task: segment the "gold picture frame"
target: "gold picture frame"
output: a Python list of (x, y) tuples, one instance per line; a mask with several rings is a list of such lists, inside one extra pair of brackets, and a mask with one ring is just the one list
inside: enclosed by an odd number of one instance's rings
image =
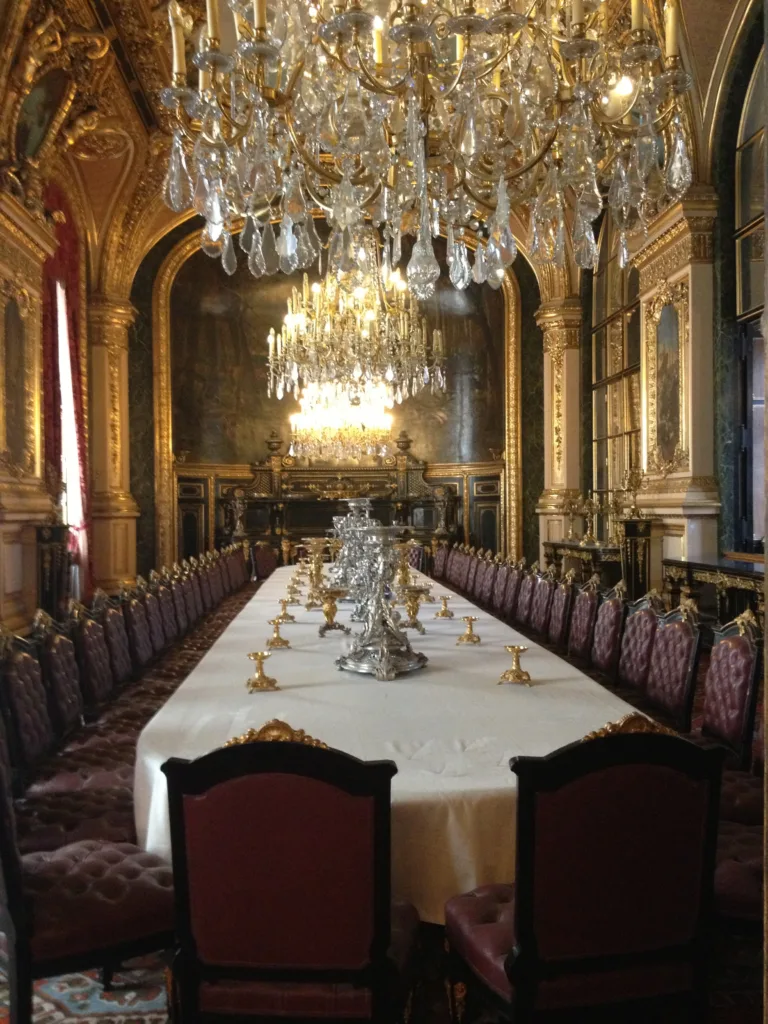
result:
[(686, 404), (686, 357), (690, 334), (688, 280), (682, 280), (672, 285), (665, 281), (645, 309), (645, 338), (647, 410), (647, 471), (665, 477), (674, 472), (687, 471), (689, 467)]

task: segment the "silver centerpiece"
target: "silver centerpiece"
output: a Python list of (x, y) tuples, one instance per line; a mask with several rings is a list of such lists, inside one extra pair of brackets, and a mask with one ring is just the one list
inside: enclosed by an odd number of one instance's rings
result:
[(425, 655), (413, 651), (407, 637), (398, 626), (387, 599), (387, 592), (394, 575), (394, 543), (402, 527), (367, 526), (359, 529), (365, 556), (363, 560), (367, 580), (363, 604), (365, 614), (363, 631), (352, 640), (350, 651), (338, 659), (336, 663), (341, 669), (374, 675), (378, 680), (390, 680), (401, 674), (412, 672), (425, 666), (428, 660)]

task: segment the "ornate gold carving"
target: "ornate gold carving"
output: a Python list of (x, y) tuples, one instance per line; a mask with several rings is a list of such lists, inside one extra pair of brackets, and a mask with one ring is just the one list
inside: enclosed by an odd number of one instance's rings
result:
[(578, 349), (580, 344), (581, 307), (578, 301), (571, 300), (543, 305), (536, 314), (536, 321), (544, 333), (543, 344), (544, 352), (549, 354), (552, 368), (552, 400), (553, 420), (552, 425), (553, 451), (556, 470), (560, 473), (562, 466), (564, 434), (563, 413), (563, 388), (565, 353), (567, 349)]
[(224, 744), (225, 747), (255, 742), (290, 742), (323, 749), (329, 749), (327, 744), (309, 735), (302, 729), (295, 730), (287, 723), (278, 719), (273, 719), (257, 729), (252, 728), (240, 736), (232, 738)]
[[(646, 330), (646, 384), (648, 413), (647, 432), (648, 454), (648, 471), (658, 473), (665, 477), (673, 472), (688, 469), (689, 462), (686, 422), (686, 363), (689, 347), (689, 287), (686, 279), (671, 286), (665, 281), (645, 310)], [(658, 412), (658, 355), (657, 332), (663, 310), (666, 305), (673, 305), (678, 316), (679, 377), (678, 386), (679, 420), (677, 444), (672, 459), (665, 459), (660, 451), (657, 438)]]
[(583, 736), (583, 742), (599, 739), (614, 735), (637, 734), (661, 734), (675, 736), (679, 735), (675, 731), (638, 712), (632, 712), (614, 722), (610, 722), (601, 728)]
[(109, 417), (110, 451), (115, 478), (119, 480), (120, 474), (121, 450), (120, 397), (120, 377), (119, 356), (113, 347), (109, 347), (107, 352), (109, 383)]
[(747, 636), (751, 638), (760, 633), (760, 628), (757, 619), (751, 609), (746, 609), (732, 621), (737, 627), (740, 636)]
[(711, 263), (713, 259), (713, 237), (712, 232), (715, 215), (713, 198), (709, 195), (699, 198), (694, 195), (664, 213), (660, 219), (663, 224), (669, 223), (657, 237), (642, 247), (634, 257), (632, 263), (639, 269), (641, 293), (646, 293), (686, 266), (693, 263)]
[(714, 585), (719, 593), (725, 593), (730, 586), (734, 586), (733, 578), (728, 576), (721, 572), (716, 572), (701, 570), (697, 570), (693, 572), (693, 580), (697, 582), (706, 583)]

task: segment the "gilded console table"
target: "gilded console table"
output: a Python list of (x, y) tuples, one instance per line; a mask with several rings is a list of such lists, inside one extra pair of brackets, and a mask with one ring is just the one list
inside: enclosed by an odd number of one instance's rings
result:
[(715, 556), (695, 561), (665, 558), (662, 563), (665, 586), (673, 606), (678, 605), (681, 594), (695, 597), (701, 609), (707, 612), (720, 623), (728, 622), (747, 607), (753, 610), (762, 624), (764, 617), (764, 565)]
[(599, 574), (604, 587), (612, 587), (619, 581), (621, 573), (621, 556), (619, 547), (599, 543), (583, 545), (576, 540), (543, 541), (544, 561), (546, 568), (554, 566), (559, 577), (569, 570), (574, 568), (577, 582), (586, 582), (593, 574)]

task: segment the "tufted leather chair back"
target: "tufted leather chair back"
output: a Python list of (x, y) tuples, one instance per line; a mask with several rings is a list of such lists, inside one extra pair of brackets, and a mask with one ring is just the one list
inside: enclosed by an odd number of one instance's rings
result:
[(114, 679), (110, 659), (110, 654), (106, 639), (104, 627), (92, 619), (86, 617), (78, 626), (75, 633), (77, 651), (80, 668), (80, 683), (86, 708), (100, 708), (111, 699), (114, 689)]
[(189, 578), (193, 594), (195, 609), (195, 617), (197, 621), (202, 618), (205, 612), (199, 578), (196, 572), (192, 572)]
[(471, 568), (471, 563), (475, 562), (474, 556), (470, 556), (468, 552), (462, 552), (460, 561), (457, 564), (455, 584), (460, 591), (467, 592), (468, 588), (469, 576)]
[(412, 568), (419, 571), (424, 571), (425, 554), (423, 546), (419, 545), (419, 546), (410, 547), (408, 550), (408, 565)]
[(438, 546), (435, 554), (433, 568), (433, 576), (437, 579), (442, 579), (445, 575), (448, 556), (448, 550), (445, 544), (440, 543)]
[(188, 576), (180, 582), (181, 591), (183, 596), (187, 620), (190, 626), (194, 626), (197, 621), (197, 609), (191, 580)]
[(53, 750), (56, 740), (54, 724), (51, 719), (47, 694), (38, 660), (26, 651), (10, 651), (3, 662), (0, 695), (8, 727), (12, 763), (16, 768), (24, 770), (32, 767)]
[(749, 764), (762, 664), (761, 650), (750, 636), (741, 634), (732, 623), (716, 633), (704, 686), (705, 692), (702, 727), (702, 732), (726, 744), (735, 754), (740, 767), (748, 768)]
[(610, 680), (614, 679), (618, 665), (626, 610), (626, 604), (619, 596), (605, 598), (599, 606), (596, 616), (590, 658), (591, 666)]
[(529, 624), (533, 603), (533, 599), (539, 577), (534, 572), (530, 572), (524, 575), (520, 583), (516, 611), (514, 617), (515, 622), (523, 626), (525, 626)]
[(143, 604), (138, 598), (132, 597), (125, 602), (123, 607), (126, 623), (132, 659), (136, 671), (142, 671), (152, 660), (154, 653), (146, 612)]
[(218, 562), (222, 584), (224, 595), (229, 595), (232, 591), (232, 582), (228, 567), (229, 555), (223, 555)]
[(223, 599), (224, 593), (220, 566), (218, 562), (214, 562), (209, 569), (209, 576), (214, 607), (217, 607)]
[(159, 600), (155, 594), (147, 591), (143, 598), (152, 647), (155, 654), (160, 654), (165, 648), (167, 642), (162, 613)]
[(476, 566), (471, 594), (475, 599), (479, 599), (487, 573), (488, 568), (488, 564), (485, 559), (478, 559), (476, 561)]
[(627, 617), (622, 637), (618, 669), (619, 684), (637, 689), (645, 689), (657, 626), (657, 616), (650, 607), (632, 607)]
[(160, 585), (156, 591), (156, 595), (160, 610), (163, 622), (163, 628), (166, 639), (169, 644), (175, 642), (178, 636), (179, 630), (176, 618), (173, 596), (169, 587), (165, 585)]
[(80, 686), (80, 678), (74, 645), (70, 639), (51, 631), (41, 642), (41, 658), (43, 673), (43, 678), (48, 690), (51, 718), (59, 738), (63, 738), (83, 723), (83, 697)]
[(569, 581), (564, 581), (557, 585), (552, 597), (549, 625), (547, 635), (549, 643), (559, 648), (565, 648), (567, 640), (574, 594), (574, 585)]
[(274, 572), (277, 567), (277, 557), (273, 549), (270, 545), (258, 544), (255, 548), (254, 555), (255, 567), (257, 579), (262, 580), (267, 578)]
[(596, 589), (592, 587), (585, 586), (577, 589), (573, 604), (568, 637), (568, 655), (583, 660), (588, 659), (592, 643), (592, 638), (600, 597)]
[(445, 578), (448, 582), (451, 582), (453, 578), (453, 567), (458, 554), (458, 550), (455, 546), (450, 548), (446, 557), (444, 572)]
[(108, 607), (104, 613), (103, 626), (109, 654), (114, 684), (121, 687), (130, 680), (133, 674), (133, 665), (126, 623), (122, 610), (114, 607)]
[(691, 622), (681, 616), (680, 611), (676, 609), (667, 615), (659, 618), (654, 639), (646, 687), (646, 695), (652, 703), (667, 713), (681, 732), (690, 732), (696, 676), (701, 644), (700, 630)]
[(489, 563), (478, 595), (481, 603), (486, 606), (491, 606), (496, 577), (498, 573), (499, 567), (496, 563)]
[(501, 612), (503, 609), (504, 598), (510, 571), (509, 565), (505, 562), (498, 567), (493, 583), (492, 598), (492, 607), (497, 612)]
[(181, 583), (176, 580), (172, 580), (169, 585), (173, 599), (176, 618), (179, 629), (179, 635), (185, 634), (190, 626), (190, 622), (188, 617), (185, 598)]
[(469, 555), (466, 579), (463, 588), (466, 594), (471, 595), (474, 593), (474, 584), (478, 569), (484, 562), (475, 555)]
[(514, 621), (516, 617), (518, 599), (520, 588), (524, 574), (524, 569), (522, 565), (516, 565), (511, 568), (509, 573), (501, 611), (504, 617), (509, 621)]
[(204, 613), (207, 614), (212, 610), (214, 605), (211, 588), (210, 576), (207, 567), (201, 567), (198, 576)]
[(529, 619), (530, 626), (535, 633), (542, 636), (547, 636), (551, 606), (552, 599), (557, 585), (554, 580), (544, 577), (536, 578)]

